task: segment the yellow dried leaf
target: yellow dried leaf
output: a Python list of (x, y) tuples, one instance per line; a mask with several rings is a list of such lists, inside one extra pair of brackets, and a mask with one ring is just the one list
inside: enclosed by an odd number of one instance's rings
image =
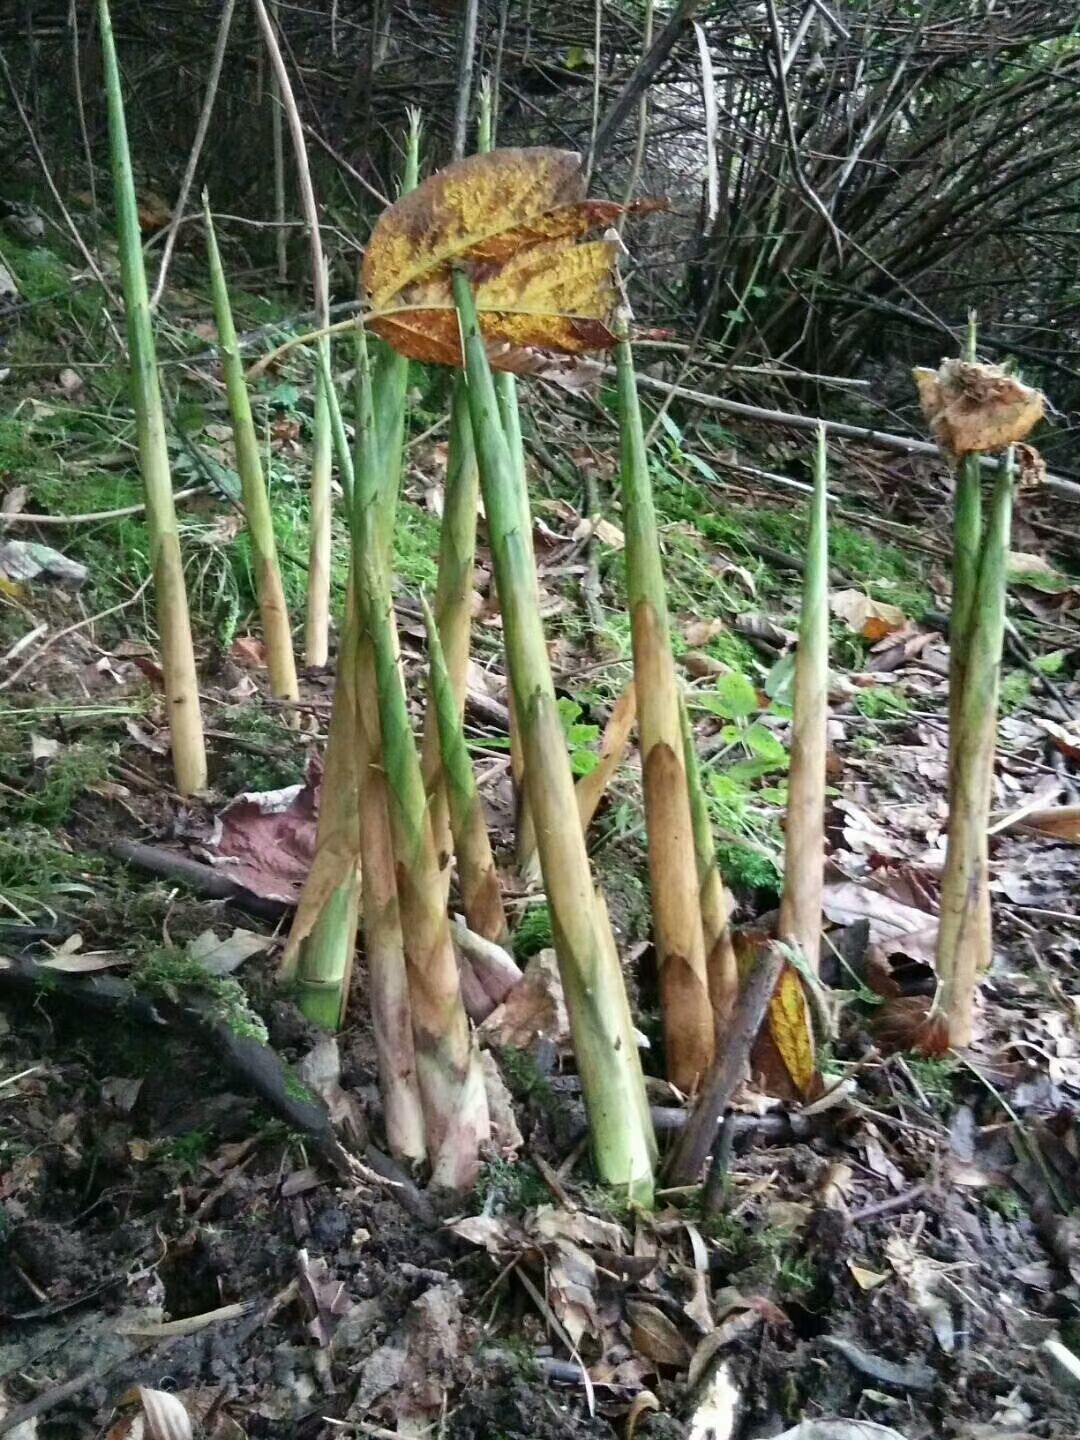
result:
[(384, 212), (374, 229), (365, 254), (361, 279), (375, 313), (369, 326), (402, 353), (423, 361), (461, 365), (460, 341), (450, 285), (453, 266), (468, 267), (482, 328), (497, 368), (531, 372), (537, 365), (530, 352), (540, 349), (573, 356), (614, 343), (610, 322), (618, 299), (614, 276), (618, 240), (578, 241), (591, 230), (611, 223), (624, 209), (613, 202), (585, 199), (582, 158), (571, 152), (539, 147), (501, 150), (461, 160), (434, 175)]
[(1002, 449), (1025, 438), (1044, 414), (1045, 400), (1041, 392), (1025, 385), (996, 366), (949, 358), (936, 372), (918, 367), (913, 372), (922, 410), (931, 431), (941, 447), (953, 456)]
[(882, 1284), (890, 1278), (888, 1274), (875, 1272), (861, 1266), (850, 1259), (847, 1263), (850, 1272), (857, 1285), (864, 1291), (872, 1289)]
[(769, 1033), (792, 1081), (804, 1098), (811, 1095), (815, 1086), (816, 1072), (814, 1037), (810, 1012), (801, 980), (793, 967), (785, 965), (769, 1005), (768, 1018)]

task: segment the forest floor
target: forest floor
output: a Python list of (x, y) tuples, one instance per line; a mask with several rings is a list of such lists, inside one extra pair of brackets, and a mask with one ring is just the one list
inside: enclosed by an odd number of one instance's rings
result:
[[(197, 360), (213, 339), (204, 295), (174, 289), (162, 325), (177, 488), (198, 487), (180, 507), (211, 757), (210, 790), (185, 803), (171, 789), (142, 518), (62, 521), (140, 503), (132, 421), (114, 343), (55, 255), (4, 237), (24, 298), (0, 354), (0, 510), (0, 658), (0, 1433), (42, 1438), (141, 1435), (136, 1385), (174, 1392), (208, 1436), (414, 1435), (491, 1440), (596, 1436), (920, 1440), (1076, 1440), (1080, 1395), (1045, 1340), (1080, 1348), (1080, 937), (1077, 809), (1044, 819), (1060, 801), (1075, 808), (1080, 742), (1080, 536), (1072, 510), (1034, 490), (1018, 504), (992, 847), (997, 948), (970, 1055), (931, 1061), (905, 1051), (905, 1021), (932, 990), (936, 887), (944, 848), (949, 486), (943, 466), (851, 446), (831, 450), (833, 606), (826, 980), (834, 1013), (819, 1050), (830, 1103), (804, 1106), (748, 1086), (740, 1102), (723, 1207), (705, 1215), (699, 1188), (660, 1191), (653, 1211), (630, 1208), (591, 1179), (580, 1098), (545, 959), (552, 935), (545, 905), (514, 876), (500, 624), (481, 536), (468, 727), (515, 918), (514, 948), (549, 1004), (557, 1042), (535, 1041), (528, 1013), (500, 1031), (497, 1054), (521, 1134), (490, 1157), (474, 1193), (434, 1210), (419, 1191), (339, 1166), (288, 1105), (311, 1086), (345, 1109), (345, 1146), (383, 1138), (361, 963), (335, 1061), (315, 1035), (275, 979), (276, 961), (313, 838), (313, 759), (324, 737), (333, 673), (306, 671), (301, 729), (268, 699), (245, 539), (238, 524), (227, 415), (215, 367)], [(797, 616), (804, 497), (761, 473), (808, 478), (808, 444), (777, 430), (719, 425), (661, 421), (652, 455), (675, 639), (706, 775), (722, 867), (744, 925), (773, 909), (780, 873), (791, 644)], [(553, 665), (576, 770), (594, 765), (604, 723), (630, 675), (610, 394), (567, 401), (527, 391), (537, 554)], [(590, 853), (619, 935), (663, 1143), (683, 1113), (663, 1074), (637, 760), (630, 752), (590, 830)], [(432, 582), (446, 453), (442, 380), (414, 389), (405, 494), (395, 541), (403, 656), (420, 717), (424, 642), (416, 596)], [(300, 362), (260, 383), (258, 398), (290, 605), (303, 616), (309, 378)], [(268, 1041), (302, 1081), (259, 1087), (229, 1036)], [(125, 843), (196, 864), (195, 881), (150, 875)], [(251, 293), (241, 301), (246, 325), (274, 322), (279, 308)], [(229, 870), (243, 876), (229, 899), (201, 893)]]

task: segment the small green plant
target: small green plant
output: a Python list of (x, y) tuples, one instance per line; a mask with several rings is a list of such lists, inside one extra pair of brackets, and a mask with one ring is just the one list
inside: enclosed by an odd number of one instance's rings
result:
[(79, 742), (61, 750), (45, 767), (34, 783), (22, 812), (27, 820), (49, 826), (57, 826), (69, 820), (75, 799), (89, 787), (100, 784), (108, 778), (110, 754), (106, 747), (96, 742)]
[(179, 1178), (189, 1177), (196, 1173), (200, 1164), (208, 1154), (213, 1142), (213, 1132), (208, 1129), (195, 1129), (173, 1137), (161, 1144), (158, 1152), (159, 1156), (174, 1173)]
[(512, 943), (515, 956), (520, 961), (527, 960), (540, 951), (553, 945), (553, 936), (550, 910), (546, 902), (529, 907), (525, 912), (513, 933)]
[(908, 1055), (905, 1061), (912, 1075), (929, 1102), (938, 1110), (944, 1110), (951, 1106), (953, 1098), (952, 1084), (953, 1068), (948, 1059)]
[(582, 707), (578, 702), (567, 697), (561, 697), (557, 703), (560, 718), (570, 754), (571, 768), (576, 777), (590, 773), (599, 762), (599, 757), (593, 746), (600, 736), (600, 726), (589, 723), (581, 723)]
[(1003, 675), (1000, 682), (999, 703), (1001, 714), (1012, 714), (1023, 708), (1030, 702), (1032, 691), (1032, 678), (1024, 671), (1012, 670)]
[(535, 1099), (546, 1107), (554, 1104), (555, 1096), (549, 1081), (539, 1068), (531, 1054), (515, 1047), (504, 1047), (499, 1054), (500, 1063), (507, 1083), (514, 1096), (520, 1100)]

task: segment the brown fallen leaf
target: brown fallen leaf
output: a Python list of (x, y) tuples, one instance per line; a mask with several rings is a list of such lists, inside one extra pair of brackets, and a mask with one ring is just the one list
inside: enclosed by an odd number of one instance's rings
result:
[(681, 1369), (689, 1364), (692, 1354), (689, 1344), (674, 1324), (658, 1307), (639, 1299), (629, 1299), (626, 1303), (626, 1312), (630, 1325), (630, 1338), (636, 1350), (658, 1365)]
[(230, 658), (240, 665), (252, 668), (265, 668), (267, 661), (267, 655), (265, 643), (257, 637), (249, 635), (240, 635), (234, 640), (229, 651)]
[(899, 607), (874, 600), (863, 591), (854, 588), (831, 593), (829, 604), (831, 612), (844, 621), (852, 632), (868, 640), (876, 642), (904, 628), (910, 622)]
[(929, 428), (942, 449), (954, 456), (1001, 449), (1025, 438), (1044, 414), (1045, 400), (1041, 392), (1026, 385), (996, 366), (953, 359), (944, 360), (936, 372), (919, 368), (913, 371), (921, 406)]

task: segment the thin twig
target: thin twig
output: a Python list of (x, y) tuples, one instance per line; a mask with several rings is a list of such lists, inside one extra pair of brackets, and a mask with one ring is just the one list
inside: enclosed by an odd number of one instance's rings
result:
[(153, 580), (152, 573), (131, 597), (95, 615), (89, 616), (54, 634), (15, 672), (0, 683), (0, 690), (8, 689), (30, 668), (37, 665), (46, 651), (50, 649), (59, 641), (69, 635), (117, 613), (129, 608), (141, 598)]
[(236, 0), (224, 0), (203, 103), (194, 139), (182, 180), (177, 200), (164, 234), (164, 246), (156, 283), (149, 303), (152, 311), (158, 306), (163, 292), (176, 238), (179, 223), (184, 211), (209, 127), (219, 85)]

